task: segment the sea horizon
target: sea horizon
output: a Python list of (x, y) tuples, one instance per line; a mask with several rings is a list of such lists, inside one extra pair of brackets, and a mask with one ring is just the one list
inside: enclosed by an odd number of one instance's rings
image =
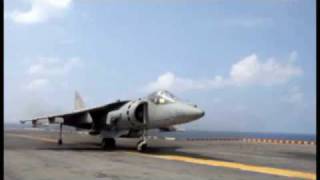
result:
[[(157, 130), (149, 130), (151, 136), (152, 135), (162, 137), (173, 137), (181, 140), (188, 139), (192, 139), (215, 138), (253, 138), (272, 139), (276, 139), (297, 140), (312, 141), (316, 141), (316, 134), (306, 133), (273, 132), (265, 132), (241, 131), (219, 130), (213, 130), (191, 129), (187, 129), (182, 131), (166, 132), (161, 132)], [(26, 128), (28, 129), (32, 127), (31, 124), (25, 125), (27, 124), (13, 123), (4, 123), (4, 129), (8, 130), (13, 129), (22, 129)], [(59, 126), (52, 126), (50, 127), (46, 126), (37, 128), (41, 130), (55, 129)], [(72, 130), (75, 128), (66, 126), (64, 129)]]

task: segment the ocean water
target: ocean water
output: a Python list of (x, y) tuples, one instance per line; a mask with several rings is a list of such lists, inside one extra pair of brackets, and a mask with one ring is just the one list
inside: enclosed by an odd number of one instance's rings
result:
[(197, 139), (208, 138), (255, 138), (274, 139), (295, 140), (312, 141), (316, 141), (316, 135), (309, 134), (305, 134), (283, 133), (275, 133), (245, 132), (241, 132), (213, 131), (206, 131), (188, 130), (190, 131), (170, 132), (165, 132), (157, 133), (157, 135), (164, 137), (174, 137), (181, 140), (191, 138)]
[[(283, 133), (273, 133), (251, 132), (241, 132), (219, 131), (209, 131), (191, 130), (171, 132), (161, 132), (153, 130), (149, 131), (149, 135), (153, 135), (163, 137), (174, 137), (179, 140), (189, 139), (192, 138), (196, 139), (211, 138), (257, 138), (274, 139), (295, 140), (312, 141), (316, 141), (316, 135), (314, 134), (305, 134)], [(14, 129), (31, 128), (31, 125), (11, 124), (4, 124), (4, 128), (7, 129)], [(40, 130), (57, 130), (59, 126), (52, 126), (50, 127), (46, 127), (38, 129)], [(65, 132), (66, 131), (70, 130), (74, 130), (74, 128), (70, 127), (64, 127)]]

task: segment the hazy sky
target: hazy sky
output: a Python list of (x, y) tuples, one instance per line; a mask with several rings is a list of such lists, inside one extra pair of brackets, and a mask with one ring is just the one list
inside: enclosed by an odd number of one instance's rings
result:
[(234, 1), (212, 0), (161, 0), (128, 1), (98, 0), (5, 0), (5, 75), (5, 122), (17, 122), (21, 119), (27, 119), (37, 115), (69, 111), (73, 108), (74, 91), (78, 89), (88, 106), (100, 105), (119, 99), (132, 99), (144, 96), (156, 89), (168, 89), (181, 99), (194, 103), (206, 111), (205, 117), (198, 121), (185, 125), (186, 129), (213, 130), (287, 132), (304, 133), (315, 133), (316, 117), (316, 61), (315, 0), (250, 0)]

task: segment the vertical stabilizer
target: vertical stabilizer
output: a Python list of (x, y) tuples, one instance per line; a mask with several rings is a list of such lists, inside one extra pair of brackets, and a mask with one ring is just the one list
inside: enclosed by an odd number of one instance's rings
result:
[(84, 102), (78, 92), (76, 90), (75, 94), (74, 109), (74, 110), (78, 110), (86, 108), (85, 107), (85, 106)]

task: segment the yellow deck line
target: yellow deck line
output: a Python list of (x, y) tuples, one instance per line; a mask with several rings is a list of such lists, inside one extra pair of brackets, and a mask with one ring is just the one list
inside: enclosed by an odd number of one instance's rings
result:
[(173, 155), (160, 155), (146, 154), (136, 153), (134, 154), (139, 154), (145, 156), (157, 158), (161, 159), (170, 160), (181, 161), (196, 164), (206, 165), (211, 166), (228, 168), (235, 169), (240, 169), (240, 170), (253, 172), (267, 174), (282, 176), (298, 178), (315, 180), (316, 179), (316, 175), (312, 173), (305, 172), (292, 170), (285, 169), (275, 168), (260, 166), (250, 165), (238, 163), (212, 160), (204, 159), (189, 157)]
[[(145, 154), (133, 152), (127, 152), (129, 153), (136, 154), (144, 156), (156, 158), (168, 160), (172, 160), (186, 162), (196, 164), (206, 165), (211, 166), (228, 168), (233, 169), (237, 169), (245, 171), (260, 173), (267, 174), (282, 176), (297, 178), (316, 180), (316, 175), (313, 173), (284, 169), (267, 167), (261, 166), (250, 165), (239, 163), (221, 161), (196, 158), (183, 156), (171, 155), (163, 155)], [(26, 138), (30, 139), (56, 143), (57, 141), (53, 139), (45, 138), (41, 137), (37, 137), (26, 135), (14, 134), (10, 133), (5, 135), (16, 137)]]

